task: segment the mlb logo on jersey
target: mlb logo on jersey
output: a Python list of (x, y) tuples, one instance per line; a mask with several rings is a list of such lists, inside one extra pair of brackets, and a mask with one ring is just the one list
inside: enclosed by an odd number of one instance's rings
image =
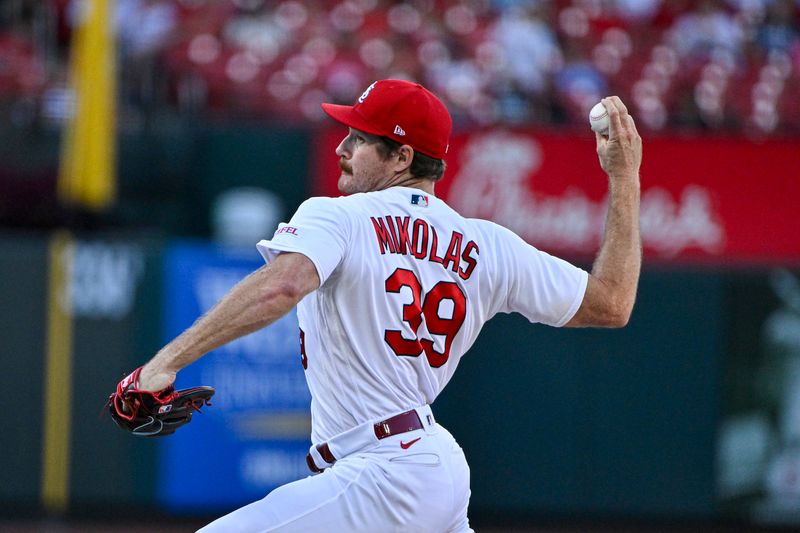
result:
[(423, 207), (428, 207), (428, 196), (424, 195), (412, 194), (411, 197), (411, 205), (417, 205)]

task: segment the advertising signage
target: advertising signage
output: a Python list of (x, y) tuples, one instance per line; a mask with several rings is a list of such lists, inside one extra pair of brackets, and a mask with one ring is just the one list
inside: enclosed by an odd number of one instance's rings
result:
[[(645, 257), (661, 261), (700, 262), (800, 262), (800, 234), (797, 218), (800, 211), (800, 140), (771, 140), (763, 142), (730, 138), (676, 138), (660, 137), (644, 139), (644, 160), (641, 171), (641, 223)], [(454, 134), (446, 160), (448, 167), (443, 181), (436, 186), (436, 194), (465, 216), (492, 220), (509, 228), (540, 249), (570, 257), (593, 257), (602, 237), (606, 210), (607, 180), (598, 163), (593, 134), (564, 134), (502, 129)], [(336, 196), (339, 171), (334, 150), (346, 130), (333, 128), (325, 132), (316, 159), (320, 161), (314, 189), (318, 195)]]
[[(301, 361), (299, 331), (296, 313), (292, 312), (269, 326), (221, 347), (181, 371), (177, 378), (176, 389), (210, 384), (217, 389), (212, 404), (196, 414), (192, 423), (167, 439), (160, 440), (159, 500), (168, 509), (179, 512), (202, 512), (221, 513), (262, 498), (274, 488), (309, 475), (305, 459), (310, 443), (310, 396), (305, 380)], [(165, 341), (174, 338), (206, 312), (239, 281), (264, 264), (255, 249), (233, 250), (202, 243), (195, 244), (183, 242), (173, 244), (168, 248), (165, 259)]]

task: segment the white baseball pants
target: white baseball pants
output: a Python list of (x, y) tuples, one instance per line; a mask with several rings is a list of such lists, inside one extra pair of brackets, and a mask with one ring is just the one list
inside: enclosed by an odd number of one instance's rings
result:
[(470, 494), (468, 466), (462, 450), (450, 433), (434, 422), (422, 429), (388, 437), (379, 441), (375, 447), (339, 459), (322, 473), (279, 487), (263, 498), (218, 519), (199, 531), (203, 533), (260, 532), (432, 532), (470, 532), (467, 511)]

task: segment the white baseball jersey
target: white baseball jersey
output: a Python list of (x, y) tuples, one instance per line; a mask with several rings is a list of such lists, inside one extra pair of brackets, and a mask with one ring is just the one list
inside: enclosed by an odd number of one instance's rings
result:
[(460, 359), (475, 341), (484, 323), (497, 313), (519, 312), (531, 321), (560, 327), (573, 316), (581, 304), (589, 275), (585, 271), (532, 247), (509, 230), (491, 222), (462, 217), (440, 199), (414, 188), (396, 187), (381, 191), (357, 194), (339, 198), (316, 197), (303, 202), (288, 224), (281, 224), (271, 240), (263, 240), (256, 246), (268, 263), (281, 252), (298, 252), (308, 257), (316, 267), (322, 285), (298, 304), (304, 365), (312, 399), (312, 442), (320, 443), (356, 425), (425, 404), (431, 404), (451, 378)]

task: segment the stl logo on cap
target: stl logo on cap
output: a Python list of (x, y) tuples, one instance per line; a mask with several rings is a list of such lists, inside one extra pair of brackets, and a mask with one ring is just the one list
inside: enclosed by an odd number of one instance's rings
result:
[(366, 98), (376, 85), (377, 81), (371, 84), (361, 95), (358, 99), (358, 103), (363, 103)]
[(384, 136), (406, 145), (427, 156), (436, 159), (443, 159), (447, 151), (448, 142), (452, 127), (452, 120), (446, 107), (436, 96), (420, 84), (402, 80), (389, 79), (375, 81), (364, 91), (353, 106), (326, 103), (322, 103), (322, 108), (329, 116), (353, 129), (377, 136)]

